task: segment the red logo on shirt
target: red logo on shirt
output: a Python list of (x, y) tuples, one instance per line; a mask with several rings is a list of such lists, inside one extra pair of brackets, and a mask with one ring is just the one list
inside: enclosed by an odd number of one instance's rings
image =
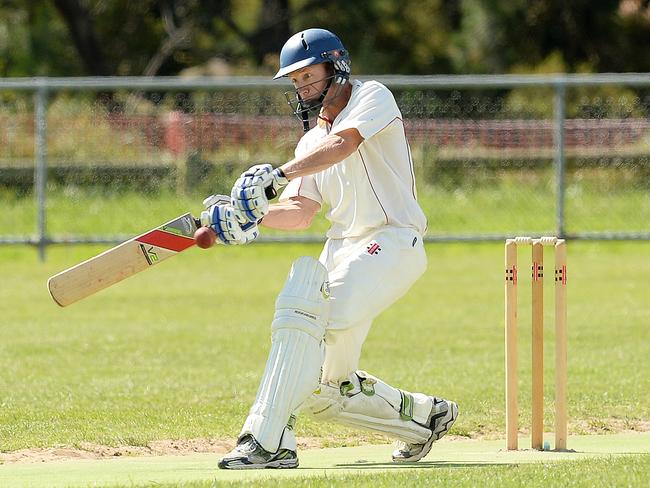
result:
[(372, 255), (374, 255), (378, 254), (381, 250), (379, 244), (375, 241), (373, 242), (367, 246), (367, 252)]

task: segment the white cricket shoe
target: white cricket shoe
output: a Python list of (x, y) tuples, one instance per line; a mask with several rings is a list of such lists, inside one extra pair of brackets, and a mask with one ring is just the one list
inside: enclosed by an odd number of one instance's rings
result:
[(248, 434), (240, 438), (235, 448), (218, 462), (219, 469), (254, 469), (277, 468), (294, 468), (298, 467), (298, 460), (296, 452), (288, 449), (280, 449), (275, 453), (270, 453), (263, 448), (252, 435)]
[(458, 405), (454, 402), (435, 397), (430, 397), (433, 403), (428, 425), (432, 432), (431, 437), (423, 444), (410, 444), (400, 441), (396, 441), (396, 449), (392, 455), (393, 462), (416, 462), (424, 457), (430, 452), (433, 443), (441, 438), (448, 432), (458, 416)]

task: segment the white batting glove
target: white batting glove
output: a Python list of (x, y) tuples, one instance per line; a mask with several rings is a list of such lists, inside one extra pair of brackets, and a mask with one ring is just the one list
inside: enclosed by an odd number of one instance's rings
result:
[(256, 165), (245, 171), (235, 183), (231, 193), (231, 198), (232, 206), (243, 216), (249, 221), (256, 222), (268, 213), (269, 204), (269, 200), (276, 196), (280, 188), (288, 184), (288, 180), (280, 168), (275, 169), (269, 164), (262, 164)]
[(203, 200), (206, 210), (201, 213), (200, 219), (202, 226), (210, 227), (215, 233), (217, 237), (217, 242), (226, 245), (237, 245), (246, 244), (252, 241), (258, 237), (259, 231), (256, 222), (247, 222), (242, 225), (240, 222), (244, 220), (230, 204), (230, 198), (225, 195), (212, 195)]

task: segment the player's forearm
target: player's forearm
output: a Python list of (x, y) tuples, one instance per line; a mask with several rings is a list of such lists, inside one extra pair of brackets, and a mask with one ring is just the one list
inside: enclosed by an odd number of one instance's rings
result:
[(297, 202), (289, 200), (289, 201), (273, 204), (269, 208), (269, 213), (263, 219), (260, 225), (269, 228), (285, 230), (298, 230), (308, 228), (311, 224), (314, 214), (313, 212), (306, 212), (304, 208)]
[(344, 137), (338, 134), (325, 136), (320, 144), (306, 154), (292, 160), (281, 166), (284, 175), (290, 180), (300, 177), (317, 173), (330, 167), (346, 158), (355, 151), (356, 151), (361, 141), (351, 137)]

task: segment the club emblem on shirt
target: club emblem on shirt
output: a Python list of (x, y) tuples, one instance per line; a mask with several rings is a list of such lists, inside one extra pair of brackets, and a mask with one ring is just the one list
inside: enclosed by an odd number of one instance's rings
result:
[(367, 247), (367, 252), (372, 255), (376, 255), (381, 251), (381, 247), (379, 245), (376, 241), (372, 241)]

